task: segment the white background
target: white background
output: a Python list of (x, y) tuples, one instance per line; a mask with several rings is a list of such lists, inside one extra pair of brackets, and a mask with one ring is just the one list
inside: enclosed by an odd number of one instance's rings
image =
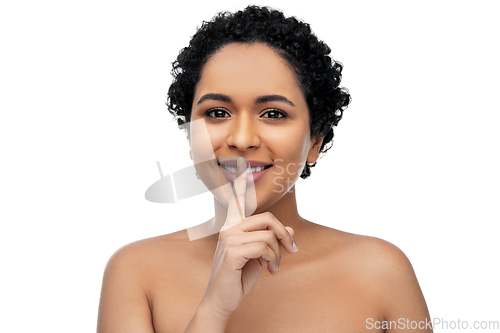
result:
[[(139, 239), (168, 233), (201, 223), (212, 216), (210, 193), (173, 205), (149, 203), (143, 192), (160, 177), (155, 161), (161, 161), (164, 175), (190, 164), (185, 134), (178, 130), (164, 104), (169, 84), (171, 63), (199, 25), (219, 11), (241, 9), (248, 3), (240, 1), (215, 1), (198, 4), (184, 0), (172, 5), (166, 1), (7, 1), (0, 4), (1, 184), (1, 310), (0, 332), (90, 332), (95, 330), (102, 274), (109, 256), (121, 246)], [(399, 246), (411, 260), (433, 317), (449, 321), (500, 320), (499, 255), (498, 235), (500, 191), (499, 132), (500, 119), (499, 86), (498, 12), (493, 1), (421, 1), (417, 2), (341, 1), (319, 2), (259, 1), (309, 22), (314, 32), (332, 48), (334, 58), (344, 63), (343, 82), (354, 98), (337, 130), (334, 146), (313, 170), (311, 177), (298, 183), (299, 208), (304, 218), (341, 230), (380, 237)]]

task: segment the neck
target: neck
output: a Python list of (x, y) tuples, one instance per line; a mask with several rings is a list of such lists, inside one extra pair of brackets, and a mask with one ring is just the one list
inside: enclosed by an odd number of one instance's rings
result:
[[(291, 227), (296, 231), (302, 229), (308, 222), (300, 216), (297, 209), (297, 205), (295, 193), (295, 185), (284, 196), (271, 206), (263, 209), (259, 209), (252, 215), (256, 215), (265, 212), (270, 212), (285, 226)], [(227, 208), (214, 198), (215, 212), (215, 216), (213, 220), (214, 225), (220, 226), (219, 229), (224, 225), (227, 213)]]
[[(265, 212), (270, 212), (285, 226), (293, 228), (297, 236), (303, 234), (301, 231), (311, 223), (302, 218), (298, 213), (295, 192), (295, 186), (293, 186), (283, 197), (270, 207), (258, 210), (252, 215), (256, 215)], [(225, 223), (227, 214), (227, 207), (220, 203), (214, 196), (215, 217), (200, 225), (187, 229), (190, 240), (195, 240), (199, 239), (205, 241), (213, 242), (217, 243), (218, 239), (218, 233)]]

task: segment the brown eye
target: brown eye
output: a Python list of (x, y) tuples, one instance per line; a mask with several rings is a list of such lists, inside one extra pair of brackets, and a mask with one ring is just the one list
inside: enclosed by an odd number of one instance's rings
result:
[(212, 110), (208, 110), (205, 114), (210, 117), (215, 118), (223, 118), (230, 117), (229, 113), (226, 111), (222, 109), (210, 109)]
[(285, 112), (277, 110), (270, 110), (266, 112), (261, 116), (264, 118), (274, 118), (272, 119), (281, 118), (286, 118), (287, 116)]

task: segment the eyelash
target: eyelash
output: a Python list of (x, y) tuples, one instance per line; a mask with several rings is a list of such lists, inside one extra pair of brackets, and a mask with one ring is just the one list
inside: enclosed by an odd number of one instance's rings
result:
[[(287, 118), (288, 116), (286, 113), (280, 110), (274, 109), (270, 109), (265, 112), (261, 117), (264, 118), (276, 120)], [(217, 108), (213, 109), (211, 109), (205, 112), (205, 116), (206, 116), (213, 119), (226, 118), (230, 118), (228, 117), (217, 117), (210, 115), (213, 113), (218, 111), (223, 112), (226, 114), (229, 114), (226, 110)], [(266, 114), (271, 112), (275, 112), (278, 116), (279, 117), (264, 117), (262, 116)]]
[(217, 108), (214, 109), (211, 109), (205, 112), (205, 116), (216, 119), (219, 118), (230, 118), (228, 117), (215, 117), (211, 115), (214, 112), (218, 112), (216, 111), (223, 112), (226, 114), (229, 114), (226, 110)]

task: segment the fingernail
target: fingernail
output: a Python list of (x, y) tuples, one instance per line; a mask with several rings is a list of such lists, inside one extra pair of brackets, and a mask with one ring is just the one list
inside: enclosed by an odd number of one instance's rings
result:
[(296, 251), (297, 253), (298, 249), (295, 243), (294, 242), (293, 240), (293, 249), (295, 253)]
[(274, 270), (275, 274), (277, 274), (279, 267), (279, 265), (277, 264), (274, 265)]

